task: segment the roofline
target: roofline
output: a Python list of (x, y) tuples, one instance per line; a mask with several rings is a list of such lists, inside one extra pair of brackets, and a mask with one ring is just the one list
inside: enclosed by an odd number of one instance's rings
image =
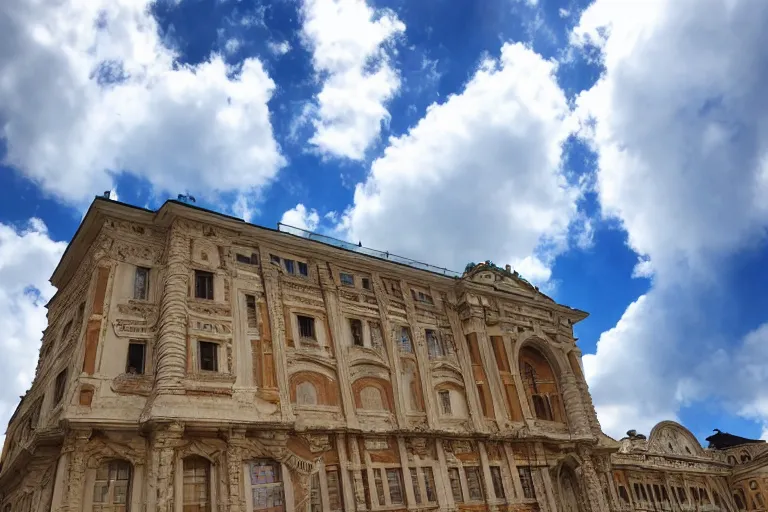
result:
[[(173, 199), (166, 200), (157, 210), (153, 210), (110, 199), (100, 196), (96, 196), (62, 256), (50, 279), (51, 283), (58, 288), (66, 286), (71, 262), (78, 247), (85, 242), (90, 226), (98, 222), (100, 215), (108, 214), (116, 207), (123, 207), (133, 211), (133, 220), (163, 225), (168, 223), (165, 219), (178, 215), (188, 217), (183, 210), (218, 218), (222, 227), (238, 230), (254, 228), (263, 232), (294, 242), (299, 242), (303, 245), (309, 244), (331, 251), (338, 251), (364, 259), (377, 261), (410, 272), (452, 283), (460, 282), (462, 278), (450, 276), (433, 271), (386, 259), (315, 240), (299, 236), (273, 228), (247, 222), (243, 219)], [(561, 304), (537, 290), (535, 292), (553, 301), (547, 305), (573, 317), (576, 323), (586, 318), (589, 314), (584, 311)], [(135, 218), (145, 216), (145, 219)], [(97, 233), (92, 233), (94, 238)]]

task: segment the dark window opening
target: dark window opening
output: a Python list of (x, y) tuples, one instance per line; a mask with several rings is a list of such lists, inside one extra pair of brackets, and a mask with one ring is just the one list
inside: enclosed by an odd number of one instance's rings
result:
[(339, 278), (340, 276), (340, 283), (344, 286), (348, 286), (353, 287), (355, 286), (354, 281), (354, 277), (352, 274), (346, 273), (340, 273)]
[(150, 269), (143, 267), (136, 267), (134, 285), (134, 299), (143, 300), (147, 300), (148, 296), (149, 279)]
[(361, 278), (362, 289), (363, 288), (367, 290), (371, 290), (371, 284), (370, 279), (366, 278)]
[(210, 272), (195, 270), (195, 298), (213, 300), (214, 296), (213, 281), (213, 274)]
[(363, 329), (361, 320), (357, 319), (349, 319), (350, 327), (352, 336), (353, 344), (357, 346), (363, 346)]
[(424, 481), (425, 485), (425, 489), (426, 497), (428, 502), (436, 502), (435, 484), (433, 471), (431, 467), (422, 467)]
[(290, 274), (294, 274), (295, 272), (295, 260), (285, 259), (283, 261), (286, 272)]
[(207, 371), (218, 371), (218, 344), (211, 342), (199, 341), (200, 366), (200, 370)]
[(308, 276), (308, 267), (307, 263), (302, 262), (298, 262), (298, 270), (300, 275), (304, 276)]
[(246, 308), (247, 326), (250, 329), (257, 328), (256, 302), (254, 295), (245, 295), (246, 304)]
[(452, 414), (452, 410), (450, 396), (450, 391), (446, 390), (438, 391), (442, 412), (443, 414), (449, 416)]
[(281, 263), (281, 259), (279, 256), (272, 254), (270, 256), (270, 260), (271, 262), (279, 265)]
[(658, 484), (654, 484), (653, 487), (654, 494), (657, 502), (661, 502), (662, 500), (661, 492), (660, 488)]
[(638, 484), (634, 482), (633, 487), (635, 496), (637, 500), (641, 500), (642, 498), (640, 492), (640, 488)]
[(402, 489), (402, 475), (399, 468), (388, 468), (386, 471), (386, 475), (389, 488), (390, 500), (392, 504), (400, 504), (404, 503)]
[(685, 490), (681, 487), (677, 487), (678, 497), (681, 504), (684, 504), (688, 502), (687, 497)]
[(524, 496), (527, 499), (535, 499), (535, 491), (533, 483), (531, 470), (530, 467), (518, 467), (518, 471)]
[(414, 494), (415, 502), (418, 503), (422, 503), (422, 498), (418, 479), (417, 470), (416, 468), (410, 468), (410, 472)]
[(640, 485), (640, 489), (642, 498), (642, 501), (648, 501), (648, 497), (646, 493), (645, 487), (642, 485)]
[(670, 501), (666, 486), (662, 486), (661, 488), (662, 496), (664, 502), (668, 502)]
[(505, 494), (503, 486), (501, 470), (500, 466), (490, 466), (490, 470), (494, 491), (495, 497), (498, 499), (505, 499)]
[(744, 502), (741, 496), (737, 493), (734, 494), (734, 499), (739, 510), (743, 510), (745, 509)]
[(257, 253), (252, 253), (250, 256), (238, 253), (237, 252), (236, 257), (237, 262), (245, 264), (254, 265), (258, 265), (258, 257)]
[(126, 373), (133, 374), (144, 374), (145, 368), (146, 344), (143, 342), (129, 342), (126, 369)]
[(59, 404), (63, 398), (65, 390), (67, 379), (67, 370), (65, 369), (60, 372), (57, 376), (55, 381), (54, 398), (54, 404)]
[(301, 338), (308, 338), (315, 341), (315, 323), (314, 318), (300, 315), (297, 315), (298, 324), (299, 328), (299, 333)]
[(627, 504), (631, 503), (630, 502), (629, 497), (627, 491), (625, 487), (620, 485), (619, 487), (618, 485), (619, 496), (622, 501)]

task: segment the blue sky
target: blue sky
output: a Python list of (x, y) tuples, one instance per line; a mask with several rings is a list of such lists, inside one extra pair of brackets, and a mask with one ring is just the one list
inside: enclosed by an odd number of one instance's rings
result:
[(0, 420), (6, 421), (33, 376), (46, 302), (54, 291), (46, 281), (92, 198), (109, 189), (123, 202), (154, 208), (180, 193), (193, 193), (199, 205), (268, 226), (285, 222), (460, 271), (471, 260), (510, 264), (560, 302), (591, 312), (576, 330), (591, 391), (605, 431), (618, 437), (631, 427), (645, 433), (662, 418), (683, 421), (702, 441), (714, 427), (753, 438), (768, 434), (768, 321), (766, 229), (768, 222), (768, 102), (763, 92), (768, 72), (768, 4), (746, 0), (597, 0), (591, 1), (515, 0), (278, 0), (40, 1), (11, 0), (0, 19), (0, 326), (7, 356), (1, 362)]

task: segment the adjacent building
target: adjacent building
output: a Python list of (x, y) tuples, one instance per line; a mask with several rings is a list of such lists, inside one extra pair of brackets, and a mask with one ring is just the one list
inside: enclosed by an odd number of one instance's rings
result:
[(588, 314), (556, 303), (513, 271), (488, 262), (468, 265), (462, 275), (291, 229), (271, 230), (172, 200), (155, 212), (97, 197), (50, 280), (59, 291), (50, 302), (35, 380), (9, 422), (0, 471), (0, 510), (28, 512), (66, 511), (133, 512), (251, 511), (322, 512), (447, 510), (476, 511), (604, 512), (624, 510), (715, 511), (762, 510), (764, 506), (766, 445), (721, 433), (707, 450), (680, 424), (660, 423), (647, 439), (633, 432), (618, 442), (602, 434), (581, 367), (572, 327)]

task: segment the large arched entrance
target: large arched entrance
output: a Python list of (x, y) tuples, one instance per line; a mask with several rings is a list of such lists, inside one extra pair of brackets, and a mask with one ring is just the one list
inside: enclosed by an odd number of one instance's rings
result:
[(564, 464), (560, 466), (557, 480), (559, 507), (560, 511), (565, 512), (589, 512), (584, 508), (583, 496), (580, 484), (575, 472), (570, 465)]

